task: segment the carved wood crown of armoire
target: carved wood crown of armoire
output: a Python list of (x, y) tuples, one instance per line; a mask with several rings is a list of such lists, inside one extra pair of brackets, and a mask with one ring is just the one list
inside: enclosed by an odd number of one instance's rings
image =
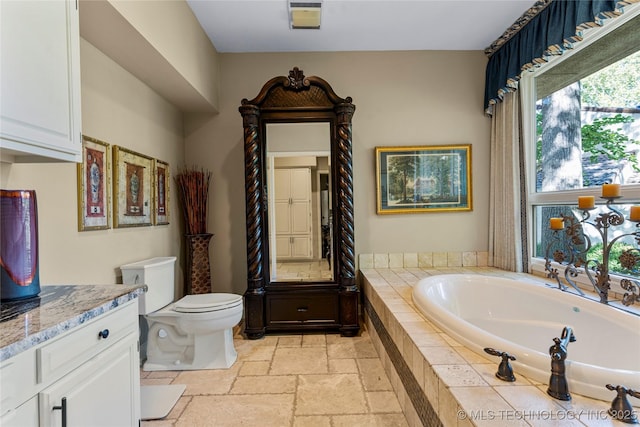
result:
[[(356, 108), (350, 97), (340, 99), (326, 81), (316, 76), (307, 77), (296, 67), (286, 76), (278, 76), (269, 80), (253, 100), (242, 99), (239, 110), (243, 118), (244, 140), (248, 285), (244, 295), (245, 317), (245, 334), (252, 339), (261, 338), (266, 333), (290, 331), (337, 330), (344, 336), (356, 336), (359, 331), (359, 291), (356, 281), (354, 246), (353, 182), (352, 169), (352, 117)], [(276, 207), (273, 196), (276, 192), (272, 187), (279, 161), (287, 164), (302, 162), (311, 172), (312, 197), (308, 203), (308, 234), (322, 240), (311, 240), (311, 248), (296, 252), (307, 258), (292, 263), (291, 254), (277, 258)], [(319, 127), (328, 140), (326, 153), (315, 149), (315, 134), (299, 134), (294, 138), (282, 138), (275, 131), (297, 132), (301, 126), (305, 129)], [(301, 265), (328, 269), (322, 275), (293, 279), (285, 277), (281, 271)], [(279, 145), (288, 146), (287, 158), (278, 158)], [(295, 246), (294, 235), (288, 242)]]

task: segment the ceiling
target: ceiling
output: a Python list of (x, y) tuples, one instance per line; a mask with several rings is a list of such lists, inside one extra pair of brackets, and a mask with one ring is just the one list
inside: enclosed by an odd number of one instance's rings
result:
[(385, 51), (390, 50), (482, 50), (491, 44), (529, 8), (534, 4), (536, 0), (322, 0), (321, 29), (290, 29), (288, 18), (288, 0), (186, 0), (219, 53), (261, 52)]

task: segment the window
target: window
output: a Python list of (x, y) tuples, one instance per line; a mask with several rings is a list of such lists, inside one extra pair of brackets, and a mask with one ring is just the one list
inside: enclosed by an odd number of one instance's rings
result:
[[(617, 183), (621, 185), (622, 198), (613, 205), (628, 218), (630, 205), (640, 204), (640, 37), (639, 33), (640, 15), (636, 12), (634, 17), (620, 18), (620, 23), (610, 22), (603, 29), (596, 31), (575, 52), (569, 51), (531, 76), (524, 78), (521, 83), (524, 98), (525, 138), (528, 149), (529, 202), (532, 210), (534, 269), (541, 268), (541, 259), (552, 255), (556, 248), (549, 225), (550, 217), (571, 217), (578, 221), (583, 220), (583, 211), (577, 209), (578, 196), (593, 195), (598, 205), (590, 214), (590, 223), (599, 214), (607, 210), (601, 195), (601, 186), (605, 183)], [(637, 248), (638, 244), (631, 235), (616, 241), (609, 264), (609, 271), (640, 279), (639, 267), (627, 268), (618, 261), (618, 253), (629, 248)], [(585, 225), (581, 230), (592, 243), (586, 259), (602, 259), (602, 239), (595, 227)], [(608, 241), (621, 234), (630, 233), (636, 230), (635, 223), (627, 221), (621, 226), (612, 227)]]

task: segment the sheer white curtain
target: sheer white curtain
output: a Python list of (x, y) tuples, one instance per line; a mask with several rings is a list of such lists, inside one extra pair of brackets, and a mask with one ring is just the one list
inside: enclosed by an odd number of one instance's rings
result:
[(506, 93), (502, 102), (495, 104), (492, 118), (491, 135), (490, 203), (489, 242), (489, 256), (493, 266), (510, 271), (520, 272), (528, 270), (528, 264), (526, 227), (527, 213), (525, 195), (525, 175), (521, 131), (521, 111), (519, 91)]

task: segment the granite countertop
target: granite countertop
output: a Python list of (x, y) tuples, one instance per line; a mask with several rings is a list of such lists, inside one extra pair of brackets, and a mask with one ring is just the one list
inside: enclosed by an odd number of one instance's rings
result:
[(143, 294), (146, 290), (146, 285), (52, 285), (41, 287), (41, 291), (38, 297), (18, 301), (4, 302), (0, 303), (0, 362), (10, 358), (28, 349), (55, 337), (67, 331), (117, 307)]

